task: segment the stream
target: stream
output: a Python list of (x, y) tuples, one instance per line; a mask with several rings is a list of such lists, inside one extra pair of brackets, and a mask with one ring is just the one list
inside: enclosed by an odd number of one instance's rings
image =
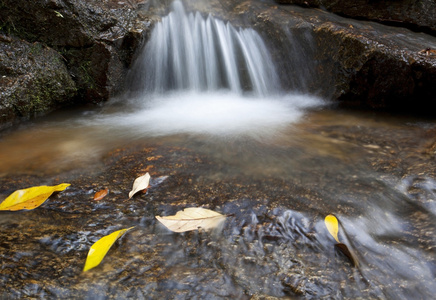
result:
[[(236, 28), (215, 18), (186, 12), (177, 0), (170, 14), (157, 26), (131, 74), (132, 86), (130, 92), (99, 107), (70, 109), (22, 124), (0, 134), (0, 200), (16, 190), (33, 186), (72, 183), (65, 191), (53, 195), (40, 207), (32, 211), (0, 212), (0, 299), (38, 298), (43, 299), (262, 299), (269, 297), (296, 299), (431, 299), (436, 293), (436, 120), (431, 118), (344, 109), (309, 94), (285, 92), (275, 85), (276, 75), (262, 41), (255, 31)], [(222, 227), (215, 230), (174, 233), (162, 226), (154, 217), (172, 215), (187, 207), (203, 207), (228, 215)], [(117, 241), (99, 266), (82, 273), (89, 247), (104, 235), (131, 226), (135, 227)], [(327, 214), (334, 214), (339, 221), (339, 240), (353, 252), (358, 263), (357, 267), (337, 248), (324, 223)], [(147, 193), (128, 198), (134, 180), (148, 171), (153, 178)], [(105, 187), (111, 191), (102, 201), (93, 201), (94, 194)]]

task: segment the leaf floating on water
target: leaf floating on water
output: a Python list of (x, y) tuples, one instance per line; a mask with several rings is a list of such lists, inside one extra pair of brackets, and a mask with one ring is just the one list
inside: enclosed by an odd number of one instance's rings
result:
[(134, 182), (132, 190), (129, 193), (129, 199), (133, 197), (134, 195), (135, 194), (140, 191), (149, 188), (150, 176), (148, 172), (146, 174), (140, 177), (136, 178), (136, 179)]
[(93, 200), (98, 201), (102, 200), (105, 197), (109, 194), (109, 189), (106, 188), (106, 189), (101, 190), (95, 193)]
[(345, 244), (340, 242), (338, 238), (338, 231), (339, 227), (338, 225), (338, 221), (336, 217), (332, 215), (328, 215), (325, 219), (325, 224), (329, 232), (334, 238), (337, 242), (338, 243), (334, 245), (346, 256), (347, 256), (353, 265), (354, 266), (358, 266), (359, 264), (355, 256)]
[(59, 192), (64, 190), (71, 185), (67, 183), (63, 183), (55, 186), (39, 186), (15, 191), (0, 204), (0, 210), (16, 211), (21, 210), (31, 210), (38, 207), (44, 203), (54, 192)]
[(325, 217), (325, 224), (329, 232), (334, 238), (339, 244), (340, 242), (338, 238), (338, 221), (336, 217), (332, 215), (329, 215)]
[(202, 208), (198, 208), (190, 207), (192, 208), (187, 208), (182, 211), (177, 212), (176, 215), (170, 216), (163, 216), (165, 217), (156, 216), (157, 220), (170, 230), (174, 232), (184, 232), (189, 231), (196, 230), (200, 227), (206, 230), (218, 227), (221, 223), (225, 220), (226, 216), (211, 210)]
[(93, 244), (90, 249), (87, 257), (83, 271), (87, 271), (99, 265), (111, 247), (115, 242), (118, 239), (122, 236), (129, 230), (134, 227), (130, 227), (130, 228), (119, 230), (112, 233), (103, 237)]

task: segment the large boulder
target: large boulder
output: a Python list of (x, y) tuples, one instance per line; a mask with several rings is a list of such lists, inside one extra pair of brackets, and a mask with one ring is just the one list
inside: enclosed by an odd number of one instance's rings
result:
[(0, 129), (8, 126), (22, 118), (26, 119), (33, 116), (44, 114), (52, 110), (69, 103), (76, 93), (76, 85), (69, 74), (62, 57), (55, 51), (38, 42), (30, 43), (17, 39), (0, 35)]
[(276, 2), (283, 4), (294, 4), (309, 7), (313, 7), (325, 9), (332, 12), (340, 15), (358, 19), (366, 19), (399, 26), (430, 33), (436, 36), (436, 2), (433, 0), (378, 0), (380, 1), (368, 0), (342, 1), (337, 0), (276, 0)]
[(123, 1), (108, 0), (104, 1), (98, 0), (1, 0), (0, 5), (0, 28), (5, 34), (14, 35), (31, 42), (39, 41), (57, 50), (62, 55), (73, 78), (76, 82), (80, 99), (89, 102), (102, 102), (123, 89), (124, 78), (133, 56), (135, 50), (143, 38), (141, 32), (150, 26), (150, 22), (136, 22), (136, 10), (140, 1), (135, 0)]

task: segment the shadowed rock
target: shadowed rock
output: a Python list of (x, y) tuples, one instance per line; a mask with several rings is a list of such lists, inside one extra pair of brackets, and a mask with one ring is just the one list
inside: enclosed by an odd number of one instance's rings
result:
[(283, 4), (294, 4), (306, 7), (312, 7), (321, 8), (340, 15), (353, 18), (370, 20), (409, 28), (420, 31), (425, 31), (435, 35), (436, 33), (436, 20), (434, 17), (436, 13), (436, 2), (432, 0), (424, 0), (420, 1), (410, 0), (383, 0), (379, 1), (367, 0), (349, 1), (327, 0), (276, 0), (276, 2)]
[(21, 118), (26, 119), (33, 116), (41, 115), (61, 106), (71, 102), (71, 98), (76, 94), (76, 87), (74, 82), (71, 78), (61, 56), (55, 51), (47, 47), (40, 43), (30, 43), (13, 38), (9, 38), (4, 36), (0, 36), (0, 129), (9, 125)]

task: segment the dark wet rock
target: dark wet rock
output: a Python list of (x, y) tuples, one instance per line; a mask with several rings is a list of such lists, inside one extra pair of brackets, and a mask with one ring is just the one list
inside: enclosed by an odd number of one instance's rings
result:
[(344, 16), (353, 18), (371, 20), (403, 27), (407, 27), (419, 31), (426, 31), (436, 36), (436, 21), (434, 17), (436, 14), (436, 2), (432, 0), (423, 0), (419, 1), (411, 0), (385, 0), (377, 1), (367, 0), (349, 1), (327, 0), (275, 0), (281, 4), (293, 4), (300, 5), (304, 7), (309, 7), (320, 8)]
[[(424, 112), (436, 104), (436, 60), (432, 53), (423, 49), (436, 49), (436, 39), (432, 36), (422, 33), (416, 33), (404, 28), (393, 27), (371, 22), (359, 21), (344, 18), (318, 10), (310, 10), (293, 6), (270, 6), (261, 10), (253, 21), (256, 27), (273, 46), (271, 47), (278, 66), (282, 68), (280, 72), (285, 87), (322, 95), (331, 99), (337, 99), (343, 104), (375, 108), (402, 109)], [(294, 78), (303, 78), (300, 82)]]
[(38, 42), (30, 43), (14, 38), (1, 36), (0, 41), (0, 128), (8, 126), (22, 118), (27, 119), (35, 116), (44, 114), (69, 103), (76, 93), (76, 86), (74, 82), (71, 78), (61, 56), (55, 51)]
[(436, 48), (436, 40), (432, 37), (421, 34), (416, 34), (404, 29), (391, 28), (372, 23), (349, 22), (345, 23), (339, 22), (333, 22), (325, 23), (315, 29), (314, 33), (317, 46), (321, 51), (317, 52), (315, 59), (322, 62), (318, 69), (326, 80), (330, 79), (331, 85), (335, 87), (333, 96), (346, 104), (361, 105), (377, 108), (404, 109), (411, 111), (419, 111), (424, 112), (436, 104), (435, 92), (436, 72), (436, 61), (433, 57), (422, 55), (421, 50), (425, 47)]
[(120, 92), (124, 86), (124, 77), (136, 49), (144, 38), (143, 32), (151, 24), (145, 17), (140, 21), (136, 21), (136, 9), (140, 1), (87, 1), (55, 0), (19, 1), (5, 0), (1, 2), (0, 17), (1, 30), (8, 36), (14, 35), (30, 42), (40, 42), (58, 51), (64, 59), (71, 75), (77, 86), (80, 101), (97, 103), (106, 100)]

